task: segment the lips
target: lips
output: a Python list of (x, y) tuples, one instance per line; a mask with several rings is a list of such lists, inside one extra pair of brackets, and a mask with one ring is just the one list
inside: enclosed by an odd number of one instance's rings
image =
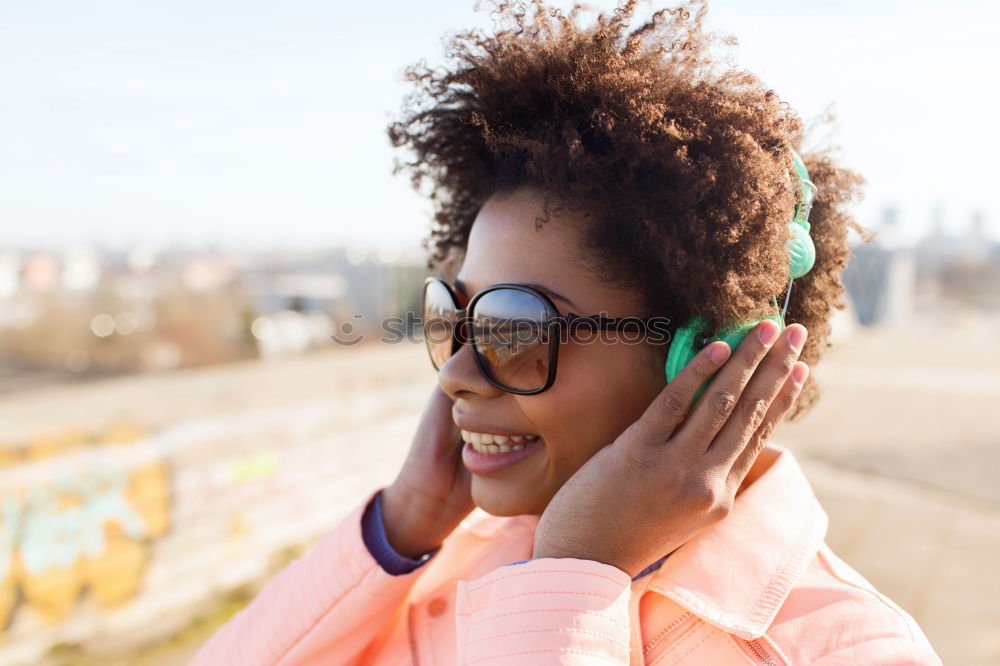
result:
[[(453, 420), (462, 432), (464, 444), (462, 452), (463, 463), (472, 474), (486, 475), (496, 474), (514, 465), (536, 452), (544, 440), (538, 435), (527, 430), (517, 429), (495, 424), (473, 416), (453, 412)], [(514, 450), (515, 445), (520, 448)]]
[(462, 451), (462, 459), (465, 466), (471, 473), (484, 476), (494, 475), (504, 471), (536, 453), (542, 446), (544, 440), (539, 437), (532, 440), (521, 449), (502, 453), (482, 453), (476, 450), (471, 442), (465, 442)]

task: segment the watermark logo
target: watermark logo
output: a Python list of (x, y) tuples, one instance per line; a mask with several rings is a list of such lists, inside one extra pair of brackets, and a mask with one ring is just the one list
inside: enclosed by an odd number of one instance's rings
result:
[(473, 337), (480, 347), (490, 346), (497, 349), (506, 347), (511, 354), (521, 349), (551, 342), (583, 344), (599, 343), (632, 344), (664, 344), (670, 341), (670, 318), (654, 317), (643, 319), (636, 317), (611, 317), (606, 313), (585, 317), (549, 317), (542, 319), (535, 317), (475, 317), (465, 322), (455, 334), (455, 319), (446, 315), (423, 318), (410, 311), (406, 315), (382, 318), (377, 327), (363, 327), (364, 315), (354, 314), (351, 319), (337, 324), (337, 330), (329, 339), (342, 346), (354, 346), (370, 337), (363, 331), (376, 329), (380, 332), (378, 341), (388, 345), (404, 342), (435, 345), (447, 343), (455, 336), (463, 343)]
[(336, 327), (337, 331), (330, 336), (331, 340), (340, 345), (347, 346), (353, 346), (363, 341), (366, 336), (361, 332), (360, 327), (355, 323), (362, 321), (363, 317), (359, 314), (353, 314), (351, 320), (338, 323)]

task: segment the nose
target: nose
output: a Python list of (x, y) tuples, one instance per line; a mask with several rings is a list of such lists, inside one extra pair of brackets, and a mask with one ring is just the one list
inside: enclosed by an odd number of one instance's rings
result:
[(495, 397), (505, 393), (491, 384), (483, 375), (475, 361), (474, 352), (470, 344), (462, 344), (457, 352), (452, 355), (438, 371), (438, 382), (443, 391), (449, 395), (453, 401), (459, 398), (488, 397)]

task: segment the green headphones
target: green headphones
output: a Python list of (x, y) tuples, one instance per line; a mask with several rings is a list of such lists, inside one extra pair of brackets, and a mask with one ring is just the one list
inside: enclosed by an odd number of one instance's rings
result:
[[(792, 219), (788, 224), (791, 236), (786, 246), (790, 254), (789, 271), (790, 276), (783, 309), (778, 313), (758, 319), (747, 320), (730, 327), (725, 327), (712, 338), (699, 338), (706, 328), (708, 323), (700, 316), (696, 316), (679, 328), (669, 346), (668, 355), (665, 365), (666, 378), (668, 383), (674, 379), (688, 362), (696, 356), (700, 349), (717, 340), (724, 340), (734, 352), (748, 333), (762, 321), (770, 319), (778, 323), (780, 331), (785, 329), (784, 319), (793, 280), (809, 273), (815, 262), (815, 247), (809, 232), (808, 216), (818, 189), (812, 182), (800, 156), (792, 149), (793, 164), (799, 184), (799, 195)], [(712, 378), (711, 376), (699, 389), (695, 396), (695, 401), (702, 394)], [(772, 304), (778, 309), (776, 298), (772, 298)]]

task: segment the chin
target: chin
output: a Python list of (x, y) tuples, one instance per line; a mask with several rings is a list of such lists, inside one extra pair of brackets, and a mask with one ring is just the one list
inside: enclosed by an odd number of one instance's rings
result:
[[(510, 486), (492, 479), (486, 479), (472, 475), (471, 495), (475, 505), (491, 515), (503, 517), (530, 514), (540, 515), (544, 509), (546, 502), (539, 502), (540, 498), (536, 496), (527, 497), (523, 490), (514, 486)], [(538, 509), (540, 503), (542, 508)]]

